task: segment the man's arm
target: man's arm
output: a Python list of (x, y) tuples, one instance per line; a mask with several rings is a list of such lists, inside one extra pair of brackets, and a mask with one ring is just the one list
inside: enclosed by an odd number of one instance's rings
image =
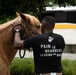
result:
[(20, 32), (15, 32), (14, 43), (14, 47), (17, 49), (24, 49), (24, 46), (23, 41), (25, 40), (21, 40), (20, 36)]

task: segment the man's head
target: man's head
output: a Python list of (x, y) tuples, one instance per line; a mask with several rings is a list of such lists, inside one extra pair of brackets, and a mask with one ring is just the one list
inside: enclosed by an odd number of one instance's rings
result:
[(55, 24), (55, 18), (51, 16), (45, 16), (42, 21), (42, 31), (45, 32), (52, 32), (54, 28)]

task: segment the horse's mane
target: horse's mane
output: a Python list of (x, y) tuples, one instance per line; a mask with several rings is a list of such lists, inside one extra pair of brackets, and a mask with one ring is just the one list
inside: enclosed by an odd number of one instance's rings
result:
[(18, 17), (14, 19), (2, 24), (0, 24), (0, 30), (1, 30), (11, 25), (12, 24), (14, 24), (12, 23), (18, 19)]
[[(11, 25), (12, 24), (14, 24), (12, 23), (19, 19), (19, 17), (16, 17), (16, 18), (5, 23), (1, 24), (0, 25), (0, 30), (1, 30)], [(35, 22), (39, 22), (39, 20), (35, 17), (31, 15), (28, 14), (24, 14), (28, 20), (29, 18), (32, 24)], [(17, 16), (19, 16), (18, 14)]]
[(29, 14), (25, 14), (23, 15), (28, 16), (26, 17), (30, 19), (32, 24), (35, 22), (39, 22), (39, 20), (34, 16)]

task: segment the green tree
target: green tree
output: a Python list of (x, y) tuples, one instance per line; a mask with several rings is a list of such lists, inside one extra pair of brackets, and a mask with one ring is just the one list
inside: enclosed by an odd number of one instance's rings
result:
[(76, 5), (76, 0), (55, 0), (54, 3), (56, 3), (61, 6), (71, 5), (74, 6)]
[(54, 3), (52, 4), (57, 4), (61, 6), (61, 5), (65, 5), (63, 6), (68, 5), (74, 5), (72, 6), (76, 5), (76, 0), (0, 0), (0, 18), (7, 16), (11, 16), (15, 15), (16, 12), (20, 12), (25, 13), (32, 14), (36, 16), (37, 15), (40, 13), (45, 12), (45, 7), (48, 6), (53, 6), (49, 3), (52, 2)]
[(32, 13), (30, 14), (36, 15), (41, 12), (45, 10), (44, 6), (45, 8), (46, 6), (46, 1), (48, 0), (0, 0), (0, 16), (9, 15), (10, 15), (10, 16), (15, 14), (17, 12)]

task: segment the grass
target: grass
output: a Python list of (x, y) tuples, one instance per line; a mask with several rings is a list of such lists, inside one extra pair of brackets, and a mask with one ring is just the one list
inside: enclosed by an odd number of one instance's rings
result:
[(33, 59), (32, 58), (26, 59), (28, 58), (25, 59), (15, 58), (12, 62), (10, 66), (11, 70), (11, 75), (34, 75), (34, 68)]
[[(35, 75), (34, 72), (34, 63), (33, 58), (27, 58), (29, 59), (25, 58), (23, 59), (19, 58), (14, 58), (14, 59), (11, 64), (10, 67), (11, 71), (11, 75)], [(63, 75), (76, 75), (76, 60), (62, 60), (63, 71)]]
[(62, 60), (63, 70), (63, 75), (76, 75), (76, 60)]

